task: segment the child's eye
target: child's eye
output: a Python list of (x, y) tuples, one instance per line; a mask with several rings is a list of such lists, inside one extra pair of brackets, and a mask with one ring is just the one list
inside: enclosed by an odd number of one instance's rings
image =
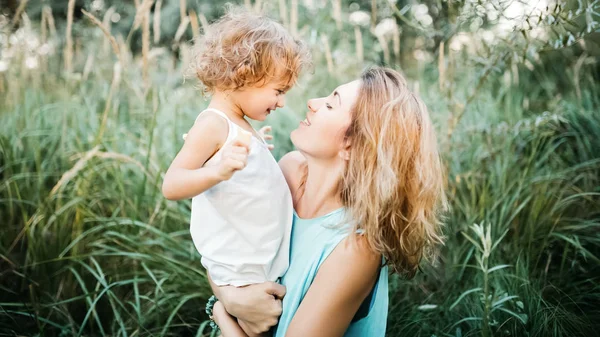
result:
[(285, 94), (285, 91), (283, 90), (277, 90), (277, 94), (280, 95)]

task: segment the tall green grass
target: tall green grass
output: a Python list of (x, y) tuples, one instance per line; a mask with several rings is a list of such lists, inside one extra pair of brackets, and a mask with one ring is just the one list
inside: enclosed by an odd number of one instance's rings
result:
[[(79, 74), (63, 74), (60, 57), (50, 55), (43, 64), (49, 71), (14, 67), (1, 74), (0, 106), (0, 335), (80, 336), (179, 335), (208, 336), (209, 330), (203, 308), (211, 291), (188, 233), (189, 202), (167, 202), (160, 194), (162, 175), (182, 144), (182, 137), (207, 102), (190, 83), (181, 83), (182, 64), (167, 53), (150, 59), (149, 86), (144, 87), (140, 61), (125, 51), (120, 83), (109, 101), (115, 58), (101, 50), (101, 38), (90, 30), (84, 50), (75, 55), (75, 69), (82, 69), (87, 55), (94, 55), (94, 68), (86, 79)], [(436, 68), (412, 69), (411, 87), (419, 87), (435, 121), (447, 171), (450, 208), (445, 225), (446, 242), (435, 265), (423, 265), (423, 271), (413, 280), (392, 279), (388, 336), (593, 336), (600, 326), (600, 116), (599, 88), (593, 73), (579, 72), (579, 94), (556, 85), (553, 77), (522, 78), (518, 85), (499, 85), (497, 75), (475, 97), (451, 137), (447, 138), (448, 101), (438, 88)], [(321, 51), (315, 47), (316, 69), (288, 94), (288, 104), (266, 121), (274, 128), (277, 158), (293, 148), (288, 136), (305, 112), (306, 99), (327, 94), (340, 84), (357, 77), (363, 65), (336, 60), (336, 70), (330, 75)], [(468, 97), (477, 74), (459, 63), (454, 71), (463, 75), (451, 84), (455, 97)], [(566, 69), (564, 82), (572, 82), (577, 69)], [(562, 93), (560, 100), (548, 98)]]

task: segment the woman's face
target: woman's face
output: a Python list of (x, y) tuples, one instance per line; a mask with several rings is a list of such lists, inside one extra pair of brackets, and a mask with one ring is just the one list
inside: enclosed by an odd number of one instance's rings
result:
[(357, 98), (361, 83), (358, 79), (340, 86), (333, 91), (329, 96), (325, 97), (312, 99), (308, 101), (308, 111), (305, 120), (301, 121), (299, 127), (291, 132), (291, 140), (298, 150), (307, 156), (319, 159), (326, 160), (333, 159), (341, 155), (343, 159), (349, 145), (344, 140), (345, 133), (351, 122), (351, 110)]

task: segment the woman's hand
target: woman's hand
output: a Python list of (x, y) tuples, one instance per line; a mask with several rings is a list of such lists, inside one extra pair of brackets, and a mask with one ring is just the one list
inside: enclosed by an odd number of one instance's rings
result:
[(241, 287), (226, 286), (218, 287), (209, 279), (213, 291), (218, 299), (223, 302), (227, 312), (238, 319), (241, 326), (247, 331), (258, 334), (268, 331), (271, 327), (276, 325), (282, 312), (282, 300), (285, 293), (285, 287), (279, 284), (272, 282), (268, 282)]

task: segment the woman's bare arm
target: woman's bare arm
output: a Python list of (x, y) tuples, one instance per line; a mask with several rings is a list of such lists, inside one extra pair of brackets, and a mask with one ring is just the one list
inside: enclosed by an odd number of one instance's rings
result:
[(361, 304), (372, 290), (376, 282), (381, 264), (381, 256), (373, 253), (367, 247), (366, 240), (359, 236), (355, 242), (348, 238), (342, 241), (320, 267), (315, 278), (292, 320), (286, 332), (285, 337), (307, 336), (318, 337), (330, 337), (343, 336)]

